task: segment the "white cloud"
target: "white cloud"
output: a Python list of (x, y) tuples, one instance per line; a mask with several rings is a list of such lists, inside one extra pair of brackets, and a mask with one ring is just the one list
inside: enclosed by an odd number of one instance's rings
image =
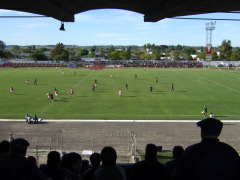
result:
[(129, 41), (129, 40), (133, 41), (140, 40), (148, 40), (145, 38), (118, 38), (115, 40), (125, 41)]
[(126, 36), (128, 35), (120, 34), (97, 34), (98, 37), (117, 37), (122, 36)]
[(46, 23), (42, 23), (44, 24), (38, 23), (28, 23), (24, 24), (18, 24), (15, 26), (23, 28), (27, 28), (32, 29), (30, 28), (44, 27), (48, 27), (53, 25), (54, 24)]

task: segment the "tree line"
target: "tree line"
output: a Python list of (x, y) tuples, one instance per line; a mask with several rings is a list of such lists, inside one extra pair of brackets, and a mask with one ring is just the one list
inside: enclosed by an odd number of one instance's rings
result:
[[(175, 46), (171, 45), (163, 45), (157, 46), (154, 44), (145, 44), (141, 47), (136, 46), (132, 46), (122, 47), (122, 49), (117, 48), (112, 45), (108, 48), (100, 47), (96, 46), (96, 45), (84, 48), (80, 48), (76, 46), (72, 47), (65, 47), (62, 43), (58, 42), (53, 49), (45, 47), (37, 48), (33, 45), (34, 46), (28, 46), (25, 48), (21, 48), (17, 45), (15, 45), (10, 49), (14, 53), (29, 53), (28, 59), (29, 58), (36, 60), (57, 60), (55, 61), (64, 60), (81, 60), (82, 57), (105, 57), (106, 59), (117, 60), (141, 59), (148, 60), (159, 60), (163, 57), (170, 56), (174, 56), (174, 60), (180, 60), (182, 59), (193, 60), (191, 54), (197, 54), (197, 57), (201, 59), (206, 59), (206, 53), (204, 47), (197, 48), (180, 45)], [(220, 46), (212, 49), (212, 60), (227, 60), (236, 61), (240, 60), (240, 48), (238, 47), (234, 49), (231, 44), (231, 40), (223, 40)], [(10, 59), (14, 57), (12, 53), (6, 50), (5, 51), (6, 44), (0, 40), (0, 57)], [(47, 56), (45, 52), (48, 52), (49, 55)], [(201, 52), (197, 52), (198, 49)], [(220, 52), (218, 56), (218, 52)]]

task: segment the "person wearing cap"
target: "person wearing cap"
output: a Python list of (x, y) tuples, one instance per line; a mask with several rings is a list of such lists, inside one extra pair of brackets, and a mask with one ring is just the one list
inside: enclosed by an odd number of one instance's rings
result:
[(14, 139), (10, 144), (10, 154), (6, 157), (0, 160), (0, 179), (3, 180), (12, 180), (16, 179), (23, 180), (45, 180), (46, 178), (44, 175), (37, 166), (32, 163), (25, 157), (27, 152), (27, 147), (30, 145), (28, 141), (24, 139), (20, 138), (16, 139)]
[(189, 146), (185, 151), (182, 156), (180, 161), (174, 171), (171, 179), (184, 180), (192, 179), (197, 180), (217, 180), (236, 179), (240, 179), (240, 161), (239, 156), (235, 149), (229, 145), (225, 143), (219, 141), (218, 137), (222, 131), (223, 123), (215, 118), (207, 118), (203, 120), (196, 123), (201, 129), (201, 136), (202, 142)]

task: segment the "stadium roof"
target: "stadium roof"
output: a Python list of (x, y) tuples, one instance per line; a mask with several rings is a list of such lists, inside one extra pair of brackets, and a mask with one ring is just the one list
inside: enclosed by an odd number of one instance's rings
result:
[(90, 10), (99, 9), (108, 9), (108, 8), (128, 10), (136, 12), (144, 15), (144, 22), (156, 22), (165, 18), (170, 18), (180, 16), (218, 12), (224, 12), (239, 11), (240, 7), (240, 0), (86, 0), (20, 0), (0, 0), (0, 9), (14, 10), (32, 13), (46, 16), (51, 17), (63, 22), (74, 22), (74, 15), (80, 13)]

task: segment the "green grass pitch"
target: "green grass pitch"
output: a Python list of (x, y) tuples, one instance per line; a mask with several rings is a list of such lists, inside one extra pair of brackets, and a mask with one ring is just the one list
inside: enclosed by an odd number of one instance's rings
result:
[[(90, 70), (82, 68), (76, 69), (70, 69), (64, 68), (65, 74), (63, 77), (61, 69), (49, 68), (4, 68), (0, 70), (0, 97), (1, 101), (0, 106), (0, 119), (23, 119), (26, 113), (32, 115), (36, 113), (40, 119), (94, 119), (147, 120), (199, 120), (204, 118), (202, 113), (205, 103), (208, 108), (208, 116), (211, 112), (220, 120), (240, 120), (240, 73), (236, 71), (230, 71), (190, 69), (168, 69), (142, 68), (124, 68), (118, 69)], [(46, 94), (49, 92), (54, 94), (54, 86), (59, 92), (59, 100), (54, 96), (54, 103), (48, 100)], [(95, 77), (99, 83), (96, 91), (92, 92), (92, 87)], [(73, 86), (76, 96), (70, 97), (70, 90)], [(11, 86), (15, 89), (15, 93), (10, 95), (9, 90)], [(118, 88), (121, 88), (123, 96), (119, 98), (118, 93)], [(175, 92), (170, 92), (172, 83), (174, 83)], [(153, 88), (153, 93), (148, 92), (150, 83)], [(125, 82), (129, 85), (129, 91), (125, 91)], [(154, 83), (157, 76), (159, 80), (158, 84)], [(37, 85), (33, 85), (35, 77), (37, 80)], [(29, 80), (29, 84), (24, 83), (27, 77)], [(135, 80), (134, 74), (137, 74), (137, 80)], [(76, 76), (74, 76), (74, 70), (76, 71)], [(114, 74), (112, 79), (110, 73)]]

